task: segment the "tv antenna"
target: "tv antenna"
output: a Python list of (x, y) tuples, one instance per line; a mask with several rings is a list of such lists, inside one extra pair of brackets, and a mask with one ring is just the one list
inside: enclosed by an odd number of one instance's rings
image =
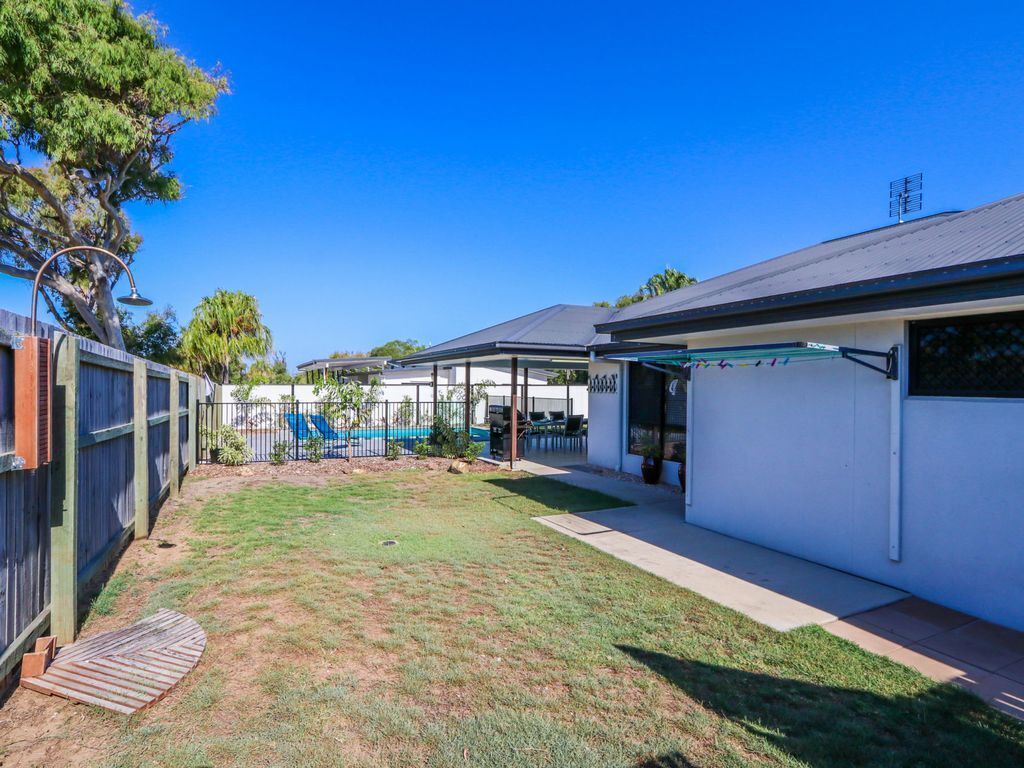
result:
[(905, 214), (922, 210), (923, 173), (918, 173), (890, 182), (889, 207), (889, 217), (898, 217), (898, 223), (903, 223)]

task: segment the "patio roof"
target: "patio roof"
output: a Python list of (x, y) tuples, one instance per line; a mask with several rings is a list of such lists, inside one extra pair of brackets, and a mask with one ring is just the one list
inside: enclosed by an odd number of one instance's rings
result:
[(338, 370), (352, 371), (357, 370), (380, 370), (386, 367), (390, 362), (390, 358), (377, 356), (363, 356), (357, 357), (314, 359), (297, 366), (297, 370), (303, 372), (309, 371)]
[[(459, 364), (468, 362), (494, 368), (510, 367), (513, 359), (517, 359), (519, 368), (538, 367), (553, 369), (585, 369), (589, 360), (588, 346), (595, 341), (594, 325), (610, 318), (615, 313), (612, 308), (559, 304), (438, 344), (397, 361), (402, 366), (430, 364)], [(599, 341), (607, 341), (609, 337), (601, 336)]]

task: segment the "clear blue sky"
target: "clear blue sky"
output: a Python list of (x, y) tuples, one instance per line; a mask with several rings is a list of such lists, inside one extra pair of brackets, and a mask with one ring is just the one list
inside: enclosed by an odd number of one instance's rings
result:
[[(615, 299), (669, 264), (701, 279), (826, 238), (887, 224), (887, 183), (905, 173), (925, 172), (925, 213), (977, 205), (1024, 190), (1024, 11), (1017, 3), (814, 4), (812, 10), (780, 9), (773, 3), (272, 3), (151, 0), (136, 10), (152, 10), (169, 28), (169, 42), (206, 67), (222, 62), (234, 89), (211, 122), (190, 127), (180, 136), (176, 166), (187, 188), (184, 201), (131, 211), (145, 242), (136, 268), (141, 290), (187, 319), (199, 298), (218, 287), (254, 292), (290, 366), (337, 349), (362, 350), (395, 336), (438, 342), (554, 303)], [(20, 310), (28, 303), (26, 286), (4, 278), (2, 304)]]

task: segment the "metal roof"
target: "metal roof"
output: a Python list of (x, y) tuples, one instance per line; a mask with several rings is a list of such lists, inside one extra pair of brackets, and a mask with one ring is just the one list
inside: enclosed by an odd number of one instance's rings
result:
[(331, 370), (360, 369), (382, 369), (390, 362), (390, 358), (379, 356), (358, 357), (314, 359), (297, 366), (297, 370), (301, 371), (326, 369)]
[(861, 296), (895, 289), (910, 290), (927, 283), (933, 287), (940, 278), (953, 281), (1005, 278), (1017, 268), (1012, 257), (1024, 256), (1024, 195), (1018, 195), (962, 212), (943, 213), (814, 245), (620, 309), (611, 320), (598, 324), (598, 331), (614, 333), (617, 339), (642, 336), (638, 330), (658, 325), (683, 324), (690, 318), (704, 318), (703, 330), (715, 325), (711, 315), (754, 313), (772, 304), (775, 299), (787, 297), (791, 304), (816, 302), (823, 306), (817, 317), (840, 313), (828, 310), (828, 304), (853, 293), (840, 289), (856, 287)]
[(555, 361), (559, 358), (579, 358), (588, 356), (587, 346), (595, 340), (594, 324), (611, 318), (614, 313), (612, 308), (559, 304), (435, 345), (400, 360), (401, 365), (411, 365), (444, 361), (455, 361), (472, 358), (490, 358), (490, 362), (496, 362), (496, 358), (508, 358), (514, 356), (533, 359), (535, 363), (544, 360)]

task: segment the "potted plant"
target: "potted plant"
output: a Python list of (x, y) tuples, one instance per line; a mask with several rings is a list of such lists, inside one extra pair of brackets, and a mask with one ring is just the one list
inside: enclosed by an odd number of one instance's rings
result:
[(643, 458), (641, 469), (643, 479), (646, 484), (657, 484), (661, 478), (663, 456), (661, 447), (654, 443), (645, 443), (640, 450), (640, 454)]

